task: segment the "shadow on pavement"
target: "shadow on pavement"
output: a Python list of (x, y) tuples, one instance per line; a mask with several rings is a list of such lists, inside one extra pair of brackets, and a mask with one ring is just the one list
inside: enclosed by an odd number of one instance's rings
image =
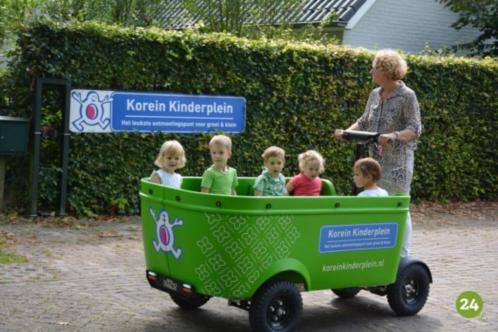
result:
[(418, 330), (417, 326), (430, 326), (436, 329), (442, 325), (439, 320), (423, 315), (423, 310), (415, 316), (399, 317), (391, 310), (385, 297), (379, 297), (381, 302), (360, 295), (350, 299), (343, 299), (335, 298), (326, 305), (319, 306), (315, 305), (304, 307), (303, 314), (298, 330), (307, 331), (328, 331), (332, 330), (337, 331), (391, 331), (395, 326), (399, 326), (401, 321), (407, 328), (407, 330)]
[[(249, 321), (247, 313), (241, 310), (241, 315), (234, 315), (229, 312), (222, 312), (211, 310), (208, 308), (202, 308), (190, 311), (178, 308), (175, 308), (164, 313), (165, 316), (164, 323), (157, 322), (157, 324), (153, 323), (146, 326), (144, 330), (147, 331), (190, 331), (194, 332), (217, 331), (246, 332), (250, 331)], [(166, 319), (166, 315), (171, 316), (175, 315), (174, 326), (170, 323), (174, 320)]]
[[(420, 326), (431, 326), (431, 330), (438, 330), (442, 325), (440, 321), (431, 317), (424, 315), (423, 311), (417, 315), (409, 317), (397, 317), (390, 308), (385, 298), (380, 298), (384, 303), (359, 295), (352, 299), (342, 299), (336, 298), (329, 302), (322, 305), (308, 304), (304, 301), (302, 318), (297, 331), (382, 331), (391, 330), (400, 325), (406, 326), (407, 330), (418, 330)], [(247, 312), (240, 310), (234, 313), (232, 308), (222, 311), (206, 308), (190, 311), (178, 308), (164, 311), (164, 322), (157, 321), (146, 326), (145, 331), (222, 331), (245, 332), (250, 331), (248, 316)], [(170, 324), (174, 320), (174, 327)], [(175, 319), (170, 319), (172, 315)]]

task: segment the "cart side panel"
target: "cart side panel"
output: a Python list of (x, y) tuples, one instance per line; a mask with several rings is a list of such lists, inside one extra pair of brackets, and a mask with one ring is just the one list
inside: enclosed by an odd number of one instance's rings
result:
[(144, 246), (146, 269), (165, 275), (169, 275), (169, 268), (167, 256), (160, 250), (161, 242), (161, 230), (158, 231), (158, 224), (160, 221), (159, 217), (163, 208), (164, 187), (148, 182), (142, 181), (140, 194), (141, 204), (142, 235)]
[[(288, 271), (301, 275), (308, 290), (362, 286), (386, 285), (395, 281), (409, 200), (408, 196), (378, 198), (338, 196), (320, 197), (236, 197), (204, 194), (187, 190), (180, 190), (164, 187), (161, 202), (145, 194), (149, 187), (144, 186), (141, 193), (143, 226), (147, 268), (160, 274), (192, 285), (195, 291), (201, 294), (231, 298), (250, 298), (260, 285), (277, 274)], [(173, 224), (168, 245), (158, 249), (151, 243), (157, 242), (160, 235), (155, 229), (161, 213), (169, 224)], [(374, 233), (377, 228), (390, 233), (386, 243), (379, 242)], [(155, 212), (147, 213), (152, 208)]]
[(192, 284), (198, 293), (231, 298), (247, 298), (252, 296), (260, 279), (266, 280), (272, 276), (270, 268), (274, 262), (288, 258), (292, 248), (298, 239), (297, 229), (292, 223), (292, 217), (286, 215), (273, 217), (225, 213), (218, 211), (203, 212), (182, 210), (170, 205), (170, 210), (182, 215), (184, 226), (176, 232), (176, 240), (183, 250), (182, 257), (175, 260), (170, 254), (168, 258), (171, 276), (175, 278)]
[(309, 216), (298, 226), (298, 230), (302, 234), (301, 241), (308, 244), (305, 248), (297, 248), (292, 254), (297, 260), (304, 261), (311, 276), (309, 290), (366, 286), (386, 285), (395, 281), (400, 257), (400, 250), (403, 236), (406, 212), (378, 212), (372, 211), (365, 213), (364, 208), (343, 213), (339, 211), (330, 214)]

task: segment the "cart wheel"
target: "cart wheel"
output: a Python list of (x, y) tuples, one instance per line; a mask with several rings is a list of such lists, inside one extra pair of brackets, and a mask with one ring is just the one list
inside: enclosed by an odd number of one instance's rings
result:
[(361, 289), (360, 288), (352, 287), (352, 288), (332, 289), (332, 292), (342, 299), (352, 298), (353, 297), (360, 292)]
[(198, 308), (205, 304), (210, 298), (210, 297), (202, 295), (196, 294), (195, 293), (187, 295), (176, 292), (171, 292), (169, 294), (172, 300), (180, 307), (184, 309), (191, 310), (197, 309)]
[(399, 273), (396, 282), (388, 286), (387, 291), (387, 297), (389, 305), (396, 314), (400, 316), (405, 316), (414, 315), (422, 309), (428, 297), (430, 284), (430, 278), (425, 268), (418, 264), (412, 264), (407, 266), (404, 270)]
[(300, 292), (293, 283), (286, 281), (272, 281), (261, 287), (252, 298), (249, 313), (250, 324), (253, 331), (263, 332), (278, 331), (285, 332), (294, 330), (300, 318), (302, 310), (302, 300)]

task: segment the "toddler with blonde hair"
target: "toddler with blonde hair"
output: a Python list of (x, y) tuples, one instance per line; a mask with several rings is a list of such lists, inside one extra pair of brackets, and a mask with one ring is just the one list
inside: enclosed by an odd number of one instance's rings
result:
[(157, 183), (178, 188), (180, 188), (182, 181), (182, 176), (174, 171), (184, 167), (186, 163), (185, 151), (182, 145), (177, 140), (168, 140), (162, 144), (160, 151), (155, 161), (155, 165), (159, 167), (158, 171), (153, 171), (151, 175), (151, 181)]
[(236, 187), (238, 184), (236, 169), (228, 166), (227, 163), (232, 154), (232, 143), (230, 137), (223, 135), (214, 135), (210, 141), (209, 144), (210, 153), (213, 164), (203, 173), (201, 184), (201, 192), (217, 194), (232, 195), (236, 195)]
[(287, 185), (287, 191), (295, 196), (319, 196), (322, 188), (322, 183), (319, 175), (324, 172), (324, 159), (321, 154), (314, 150), (309, 150), (298, 155), (300, 174), (293, 177)]

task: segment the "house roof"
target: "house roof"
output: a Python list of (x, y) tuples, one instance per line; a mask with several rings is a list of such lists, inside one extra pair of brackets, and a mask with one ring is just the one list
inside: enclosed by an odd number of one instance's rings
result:
[[(354, 15), (367, 0), (304, 0), (304, 1), (288, 10), (281, 12), (276, 8), (271, 8), (272, 12), (280, 12), (271, 21), (275, 24), (279, 24), (283, 23), (292, 24), (315, 24), (320, 23), (328, 18), (330, 14), (335, 13), (336, 17), (336, 22), (340, 25), (346, 25)], [(169, 0), (158, 14), (159, 20), (164, 28), (180, 29), (194, 26), (200, 19), (185, 9), (182, 4), (182, 0)], [(255, 22), (252, 20), (251, 24), (265, 24), (260, 20)]]

